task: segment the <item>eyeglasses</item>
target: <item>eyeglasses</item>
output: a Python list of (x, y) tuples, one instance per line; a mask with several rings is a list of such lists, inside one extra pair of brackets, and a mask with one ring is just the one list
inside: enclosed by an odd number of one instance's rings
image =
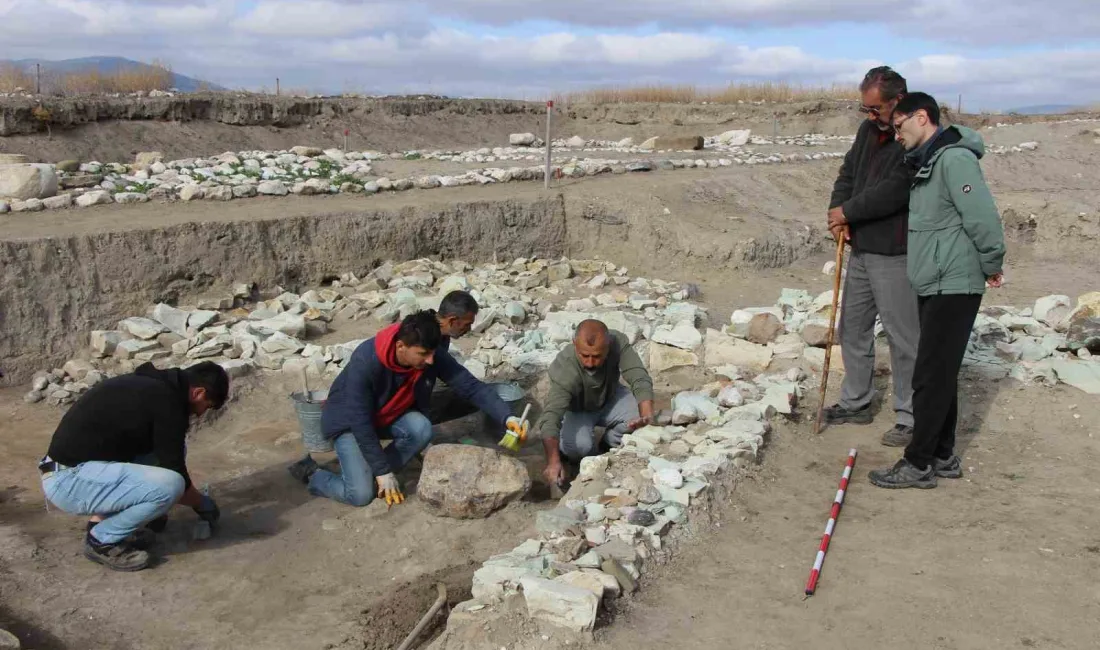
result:
[(890, 110), (892, 110), (891, 106), (896, 104), (900, 97), (888, 101), (883, 105), (875, 107), (866, 106), (861, 104), (858, 108), (859, 112), (865, 114), (869, 114), (877, 118), (881, 117), (885, 113)]
[(913, 116), (912, 115), (904, 116), (904, 117), (892, 125), (895, 131), (899, 131), (902, 125)]

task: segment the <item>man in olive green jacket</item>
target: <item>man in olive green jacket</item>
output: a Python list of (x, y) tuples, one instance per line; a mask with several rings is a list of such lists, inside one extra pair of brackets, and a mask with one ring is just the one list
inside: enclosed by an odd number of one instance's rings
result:
[(954, 454), (955, 432), (958, 412), (957, 379), (986, 286), (1001, 287), (1003, 258), (1005, 254), (1003, 225), (978, 163), (985, 149), (980, 134), (963, 126), (940, 127), (940, 108), (932, 96), (914, 92), (900, 101), (893, 116), (896, 137), (907, 151), (906, 163), (916, 170), (909, 206), (907, 275), (917, 294), (921, 330), (913, 380), (914, 433), (904, 455), (892, 468), (870, 472), (871, 483), (884, 488), (934, 488), (939, 478), (959, 478), (962, 474), (960, 459)]
[[(651, 422), (654, 416), (652, 379), (624, 334), (608, 329), (604, 322), (589, 319), (579, 323), (572, 344), (561, 351), (549, 368), (550, 389), (544, 408), (535, 428), (543, 442), (547, 463), (544, 474), (548, 482), (564, 487), (576, 474), (580, 459), (593, 454), (595, 446), (594, 427), (605, 427), (603, 446), (619, 446), (623, 435)], [(629, 388), (620, 383), (620, 377), (625, 380)]]

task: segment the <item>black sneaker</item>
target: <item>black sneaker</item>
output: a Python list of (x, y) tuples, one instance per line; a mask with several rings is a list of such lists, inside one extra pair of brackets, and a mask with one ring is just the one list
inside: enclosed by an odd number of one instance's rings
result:
[(937, 477), (952, 479), (957, 479), (963, 477), (963, 472), (961, 464), (961, 460), (958, 456), (954, 455), (947, 459), (934, 458), (934, 470)]
[(859, 424), (870, 424), (873, 420), (873, 416), (869, 405), (859, 410), (850, 410), (837, 404), (824, 408), (824, 419), (827, 424), (842, 424), (846, 423)]
[(142, 570), (149, 565), (149, 556), (146, 551), (136, 549), (124, 542), (113, 544), (100, 544), (90, 533), (86, 538), (83, 553), (85, 557), (95, 562), (117, 571), (130, 572)]
[(897, 424), (882, 436), (881, 444), (890, 447), (907, 447), (912, 439), (913, 431), (913, 427)]
[(872, 470), (868, 475), (871, 483), (878, 487), (891, 489), (910, 488), (931, 489), (937, 486), (935, 470), (931, 465), (923, 469), (916, 467), (906, 459), (902, 458), (892, 468), (884, 470)]
[[(142, 528), (136, 530), (127, 537), (123, 542), (133, 548), (140, 550), (146, 550), (152, 546), (156, 540), (156, 532)], [(87, 522), (86, 532), (90, 535), (92, 530), (99, 522)]]
[(318, 464), (313, 460), (311, 456), (307, 456), (288, 467), (288, 471), (295, 479), (307, 486), (312, 476), (319, 468)]

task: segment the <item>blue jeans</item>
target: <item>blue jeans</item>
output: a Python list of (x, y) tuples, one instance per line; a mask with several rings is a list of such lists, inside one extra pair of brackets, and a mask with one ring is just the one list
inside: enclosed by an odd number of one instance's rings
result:
[(90, 531), (94, 538), (104, 544), (112, 544), (122, 541), (144, 524), (168, 512), (185, 492), (185, 481), (182, 475), (172, 470), (154, 466), (130, 463), (91, 461), (46, 475), (41, 481), (47, 500), (59, 509), (70, 514), (107, 516)]
[[(309, 491), (314, 495), (327, 497), (339, 502), (354, 506), (366, 506), (375, 498), (377, 490), (375, 484), (373, 471), (365, 459), (353, 434), (349, 432), (337, 436), (333, 443), (340, 463), (341, 473), (337, 474), (321, 469), (314, 472), (309, 483)], [(427, 417), (416, 411), (409, 411), (392, 424), (389, 431), (394, 442), (383, 450), (394, 473), (402, 468), (418, 453), (426, 447), (432, 438), (432, 425)]]

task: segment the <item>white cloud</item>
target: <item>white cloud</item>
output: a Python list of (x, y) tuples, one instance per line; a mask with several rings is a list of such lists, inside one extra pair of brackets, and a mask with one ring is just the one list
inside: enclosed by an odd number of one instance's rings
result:
[(648, 36), (613, 35), (599, 35), (595, 39), (608, 62), (616, 64), (660, 66), (690, 61), (698, 61), (712, 58), (720, 53), (725, 44), (719, 39), (684, 33), (662, 33)]
[(885, 25), (898, 35), (917, 36), (942, 42), (979, 44), (1040, 42), (1055, 43), (1095, 40), (1100, 30), (1100, 3), (1095, 0), (1060, 0), (1055, 7), (1047, 0), (870, 0), (678, 0), (633, 0), (626, 2), (577, 0), (419, 0), (438, 13), (500, 26), (540, 19), (593, 27), (635, 27), (652, 24), (664, 29), (721, 27), (742, 28), (765, 26), (780, 27), (852, 23)]
[(344, 3), (327, 0), (263, 0), (253, 9), (238, 19), (241, 31), (264, 36), (283, 36), (300, 38), (348, 36), (382, 29), (399, 27), (410, 22), (408, 10), (396, 4), (373, 3), (368, 7), (360, 6), (356, 3)]
[[(904, 28), (933, 30), (944, 39), (997, 39), (1040, 30), (1070, 9), (1073, 17), (1062, 29), (1070, 34), (1098, 28), (1100, 1), (1062, 0), (1058, 11), (1036, 11), (1038, 0), (1021, 0), (1013, 7), (982, 0), (961, 3), (947, 0), (842, 0), (830, 3), (805, 0), (637, 0), (625, 11), (620, 3), (564, 0), (548, 4), (517, 0), (418, 0), (411, 6), (395, 0), (258, 0), (0, 0), (0, 22), (4, 27), (0, 58), (64, 58), (95, 55), (116, 55), (168, 61), (176, 71), (231, 87), (272, 87), (277, 76), (285, 87), (305, 87), (316, 91), (429, 92), (459, 96), (505, 96), (538, 99), (555, 92), (588, 87), (657, 84), (724, 85), (732, 81), (780, 81), (804, 84), (857, 84), (867, 68), (887, 60), (909, 78), (911, 87), (953, 97), (961, 91), (967, 106), (1005, 107), (1026, 103), (1084, 103), (1100, 101), (1100, 48), (1023, 52), (984, 59), (978, 49), (929, 46), (927, 54), (902, 62), (891, 59), (889, 48), (868, 48), (865, 59), (823, 55), (787, 41), (754, 47), (720, 38), (714, 33), (691, 28), (688, 24), (728, 24), (756, 20), (818, 21), (839, 19), (877, 21), (875, 25), (837, 27), (837, 38), (855, 38), (864, 29)], [(445, 16), (484, 16), (485, 21), (501, 23), (541, 17), (560, 10), (572, 22), (521, 37), (515, 30), (482, 32), (475, 26), (434, 23), (425, 6)], [(582, 29), (573, 25), (614, 19), (619, 29)], [(646, 33), (622, 33), (623, 25), (647, 23)], [(527, 23), (521, 33), (536, 29)]]

